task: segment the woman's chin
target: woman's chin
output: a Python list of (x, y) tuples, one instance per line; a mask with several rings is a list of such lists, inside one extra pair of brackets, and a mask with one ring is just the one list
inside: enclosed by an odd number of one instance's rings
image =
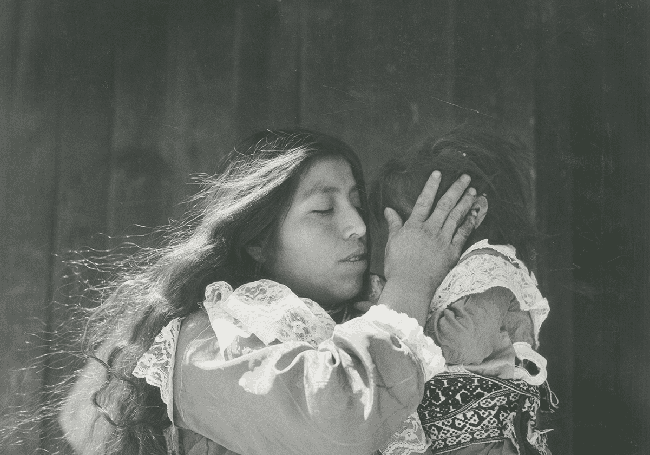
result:
[(352, 279), (348, 280), (341, 280), (338, 285), (334, 289), (336, 290), (336, 294), (332, 296), (329, 300), (334, 305), (343, 303), (349, 301), (358, 297), (361, 292), (363, 288), (363, 274), (357, 278)]

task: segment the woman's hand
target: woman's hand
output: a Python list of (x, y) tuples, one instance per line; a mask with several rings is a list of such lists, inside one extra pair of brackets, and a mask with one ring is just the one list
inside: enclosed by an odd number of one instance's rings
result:
[(469, 176), (464, 175), (452, 185), (438, 203), (434, 211), (430, 213), (442, 177), (438, 171), (434, 171), (428, 180), (414, 206), (410, 217), (403, 223), (398, 214), (391, 208), (386, 208), (385, 213), (389, 231), (384, 264), (384, 272), (387, 282), (379, 302), (416, 318), (423, 326), (428, 310), (428, 306), (435, 291), (451, 268), (457, 263), (464, 244), (474, 228), (475, 218), (467, 215), (477, 194), (473, 188), (467, 189), (470, 182)]

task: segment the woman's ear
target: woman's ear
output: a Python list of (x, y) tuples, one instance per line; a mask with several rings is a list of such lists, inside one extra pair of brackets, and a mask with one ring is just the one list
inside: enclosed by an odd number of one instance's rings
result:
[(266, 260), (266, 256), (262, 247), (261, 246), (257, 246), (247, 245), (245, 248), (247, 252), (257, 263), (261, 264), (265, 262)]
[(488, 201), (486, 195), (479, 195), (476, 199), (472, 206), (470, 212), (471, 210), (472, 215), (476, 217), (476, 224), (475, 228), (480, 226), (486, 215), (488, 210)]

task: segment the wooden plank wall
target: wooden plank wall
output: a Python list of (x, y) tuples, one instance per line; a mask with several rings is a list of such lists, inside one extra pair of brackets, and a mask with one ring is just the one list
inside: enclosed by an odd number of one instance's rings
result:
[[(55, 240), (54, 230), (57, 207), (55, 189), (57, 180), (57, 100), (54, 94), (56, 80), (52, 77), (56, 66), (54, 53), (47, 43), (54, 24), (45, 25), (42, 20), (50, 11), (44, 1), (3, 1), (0, 7), (1, 60), (0, 105), (0, 185), (1, 231), (0, 252), (2, 258), (0, 286), (0, 387), (2, 391), (0, 406), (3, 411), (12, 405), (24, 410), (26, 403), (38, 402), (43, 377), (41, 369), (22, 369), (48, 348), (29, 334), (42, 332), (47, 323), (48, 302), (51, 298), (51, 279), (54, 262)], [(20, 451), (33, 454), (39, 445), (39, 426), (29, 436)]]
[[(183, 202), (194, 190), (188, 175), (213, 172), (219, 159), (241, 138), (258, 129), (298, 125), (327, 132), (343, 138), (357, 150), (370, 177), (389, 156), (411, 150), (427, 138), (462, 123), (478, 123), (511, 130), (535, 150), (539, 228), (549, 236), (540, 254), (540, 280), (553, 309), (542, 336), (543, 352), (549, 359), (552, 383), (564, 406), (552, 422), (557, 429), (551, 439), (554, 454), (573, 454), (573, 423), (578, 427), (581, 447), (594, 438), (598, 426), (616, 430), (614, 419), (597, 412), (584, 396), (624, 384), (629, 387), (616, 416), (624, 415), (645, 380), (607, 373), (614, 357), (625, 352), (622, 368), (639, 361), (643, 346), (629, 349), (642, 334), (647, 310), (626, 334), (624, 317), (617, 315), (614, 332), (603, 321), (613, 316), (603, 298), (581, 301), (572, 277), (577, 247), (600, 252), (581, 240), (587, 218), (575, 221), (576, 207), (583, 207), (589, 172), (581, 176), (573, 163), (592, 163), (607, 155), (636, 177), (607, 201), (598, 202), (602, 218), (633, 215), (637, 221), (625, 232), (640, 245), (635, 260), (642, 261), (648, 245), (641, 223), (648, 215), (647, 204), (637, 213), (628, 202), (619, 213), (605, 208), (625, 200), (625, 191), (639, 189), (644, 175), (641, 133), (642, 116), (629, 119), (636, 127), (618, 130), (622, 141), (596, 157), (591, 148), (576, 149), (576, 142), (588, 143), (574, 111), (598, 92), (602, 59), (614, 59), (621, 49), (642, 59), (641, 48), (622, 43), (612, 47), (587, 47), (578, 40), (596, 37), (608, 43), (624, 31), (646, 41), (641, 24), (630, 19), (637, 6), (619, 7), (607, 0), (594, 13), (588, 0), (575, 3), (560, 0), (475, 2), (468, 0), (359, 1), (317, 0), (252, 1), (164, 0), (93, 2), (54, 0), (1, 0), (0, 9), (0, 208), (1, 293), (0, 305), (0, 408), (22, 404), (18, 390), (37, 398), (43, 385), (55, 383), (61, 375), (54, 370), (23, 369), (34, 357), (48, 351), (48, 346), (26, 343), (44, 326), (54, 331), (68, 316), (50, 301), (66, 304), (77, 291), (62, 260), (66, 251), (92, 248), (101, 250), (119, 245), (123, 235), (141, 235), (183, 213)], [(20, 455), (55, 447), (56, 430), (28, 433), (23, 444), (1, 452)], [(648, 85), (629, 58), (619, 65), (615, 60), (608, 71), (627, 65), (632, 85), (647, 94)], [(603, 335), (612, 348), (602, 359), (591, 348)], [(623, 314), (629, 318), (647, 296), (641, 289)], [(592, 55), (591, 67), (579, 65), (588, 49), (607, 50)], [(586, 280), (598, 281), (607, 270), (587, 271)], [(627, 434), (631, 455), (641, 439), (633, 433)], [(593, 84), (577, 97), (582, 79), (590, 75)], [(621, 147), (633, 149), (634, 165), (624, 160)], [(623, 268), (642, 281), (642, 272), (627, 263)], [(636, 421), (647, 414), (642, 405), (633, 405)], [(587, 329), (582, 323), (588, 305), (594, 309)], [(574, 381), (574, 363), (580, 366), (579, 383)], [(610, 292), (623, 290), (619, 282), (609, 285)], [(595, 19), (603, 12), (612, 14), (602, 23)], [(586, 262), (612, 257), (595, 254)], [(623, 125), (610, 116), (604, 124)], [(614, 95), (628, 90), (615, 84)], [(574, 392), (583, 398), (572, 407)], [(615, 104), (612, 93), (604, 100)]]
[(650, 448), (649, 400), (650, 396), (649, 353), (648, 285), (650, 250), (648, 231), (650, 191), (650, 143), (648, 136), (650, 122), (648, 64), (650, 49), (647, 2), (557, 2), (558, 11), (562, 10), (563, 24), (557, 35), (558, 54), (563, 63), (566, 98), (562, 101), (567, 112), (565, 130), (570, 153), (564, 155), (559, 164), (572, 181), (572, 209), (573, 321), (574, 379), (573, 402), (575, 416), (573, 436), (585, 453), (647, 453)]

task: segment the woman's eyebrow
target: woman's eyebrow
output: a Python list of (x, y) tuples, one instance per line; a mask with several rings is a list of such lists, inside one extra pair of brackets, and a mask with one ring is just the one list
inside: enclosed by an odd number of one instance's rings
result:
[[(341, 188), (337, 186), (328, 185), (324, 183), (322, 184), (316, 184), (307, 190), (302, 196), (306, 199), (317, 194), (335, 194), (341, 192)], [(351, 186), (347, 193), (355, 192), (354, 191), (360, 192), (359, 186), (356, 184)]]
[(319, 184), (313, 186), (306, 191), (303, 196), (306, 199), (314, 195), (319, 194), (327, 194), (336, 193), (340, 192), (340, 189), (336, 187)]

